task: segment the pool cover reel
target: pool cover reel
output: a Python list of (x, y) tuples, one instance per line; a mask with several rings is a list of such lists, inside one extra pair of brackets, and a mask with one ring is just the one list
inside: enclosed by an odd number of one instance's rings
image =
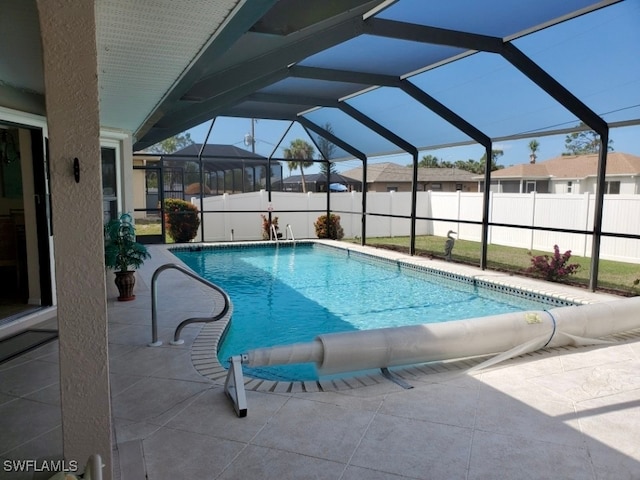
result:
[(242, 355), (242, 361), (252, 366), (263, 366), (314, 362), (320, 374), (329, 374), (414, 364), (492, 354), (497, 356), (473, 368), (482, 368), (516, 356), (543, 348), (571, 345), (590, 345), (609, 342), (598, 339), (613, 334), (640, 328), (640, 296), (626, 299), (588, 305), (560, 307), (544, 310), (511, 313), (472, 319), (389, 328), (318, 335), (312, 342), (256, 349)]

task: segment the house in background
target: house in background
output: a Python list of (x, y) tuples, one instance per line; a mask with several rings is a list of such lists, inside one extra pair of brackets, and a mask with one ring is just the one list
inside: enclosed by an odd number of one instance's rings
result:
[[(597, 154), (571, 156), (560, 156), (538, 163), (532, 163), (517, 165), (492, 172), (491, 191), (502, 193), (567, 193), (571, 194), (596, 193), (596, 186), (598, 158)], [(606, 182), (605, 194), (640, 194), (640, 156), (619, 152), (610, 152), (607, 159)], [(476, 176), (479, 191), (484, 191), (483, 177)]]
[[(150, 175), (146, 173), (162, 171), (163, 197), (179, 198), (185, 200), (200, 195), (200, 161), (202, 161), (202, 178), (205, 195), (220, 195), (226, 193), (240, 193), (256, 191), (267, 188), (267, 169), (271, 167), (271, 182), (281, 181), (282, 177), (282, 167), (279, 161), (270, 161), (265, 157), (232, 145), (216, 144), (192, 144), (178, 151), (168, 154), (135, 154), (133, 164), (136, 171), (134, 175), (138, 181), (134, 185), (135, 191), (143, 188), (148, 192), (152, 188), (158, 198), (158, 188), (157, 175)], [(156, 202), (146, 199), (147, 206)], [(144, 172), (147, 179), (146, 185), (142, 177)], [(136, 204), (137, 211), (141, 208), (141, 204)], [(136, 192), (136, 198), (143, 198)]]
[[(361, 191), (361, 181), (356, 180), (337, 173), (331, 173), (329, 184), (338, 188), (332, 188), (333, 191), (344, 190), (337, 185), (343, 185), (345, 191)], [(305, 174), (304, 179), (307, 192), (327, 192), (327, 186), (326, 175), (321, 172), (316, 174)], [(291, 192), (302, 192), (302, 175), (293, 175), (282, 180), (282, 182), (277, 181), (272, 183), (273, 190)]]
[[(435, 191), (452, 192), (456, 191), (473, 192), (478, 191), (478, 185), (474, 173), (454, 168), (432, 168), (418, 167), (418, 191)], [(372, 164), (367, 166), (367, 191), (374, 192), (387, 192), (391, 191), (404, 192), (411, 191), (413, 172), (412, 167), (404, 166), (391, 162), (376, 164)], [(362, 182), (363, 171), (362, 166), (342, 172), (343, 176)]]

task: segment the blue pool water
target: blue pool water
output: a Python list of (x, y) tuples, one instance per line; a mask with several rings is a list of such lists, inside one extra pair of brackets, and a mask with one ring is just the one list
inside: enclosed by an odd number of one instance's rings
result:
[[(230, 328), (219, 349), (219, 360), (225, 365), (229, 357), (255, 348), (311, 341), (317, 334), (456, 320), (546, 307), (537, 302), (478, 288), (474, 285), (435, 276), (390, 262), (372, 261), (369, 257), (315, 244), (300, 244), (293, 247), (231, 247), (193, 251), (178, 250), (172, 252), (201, 276), (223, 288), (232, 299), (234, 310)], [(310, 380), (318, 378), (313, 365), (288, 365), (245, 369), (246, 374), (272, 380)]]

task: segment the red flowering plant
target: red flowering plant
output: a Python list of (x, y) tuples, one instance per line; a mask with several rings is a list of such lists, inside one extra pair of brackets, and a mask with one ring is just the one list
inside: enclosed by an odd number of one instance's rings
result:
[(278, 216), (272, 216), (270, 222), (268, 216), (261, 214), (262, 222), (262, 237), (265, 241), (271, 239), (272, 235), (272, 224), (275, 229), (277, 235), (280, 239), (281, 236), (278, 231), (279, 230), (278, 221)]
[(527, 270), (527, 272), (536, 274), (545, 278), (546, 280), (554, 282), (576, 273), (580, 266), (579, 264), (569, 264), (568, 262), (571, 256), (571, 251), (567, 250), (564, 254), (560, 254), (558, 245), (554, 245), (554, 252), (553, 256), (546, 255), (532, 256), (531, 261), (532, 265)]

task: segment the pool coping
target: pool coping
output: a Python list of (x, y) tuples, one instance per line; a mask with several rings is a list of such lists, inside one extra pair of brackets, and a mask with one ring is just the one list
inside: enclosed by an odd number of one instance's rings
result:
[[(349, 255), (360, 254), (375, 260), (394, 263), (405, 268), (412, 268), (454, 280), (472, 283), (483, 287), (533, 300), (549, 301), (551, 307), (569, 305), (584, 305), (617, 300), (622, 297), (587, 291), (574, 287), (499, 272), (485, 271), (464, 265), (410, 255), (394, 251), (330, 240), (305, 239), (297, 241), (279, 241), (279, 246), (288, 247), (298, 244), (319, 244), (347, 251)], [(353, 376), (339, 379), (302, 381), (277, 381), (244, 376), (245, 389), (254, 391), (284, 393), (297, 393), (345, 390), (389, 382), (388, 378), (379, 373)], [(230, 325), (233, 307), (228, 314), (218, 321), (204, 324), (195, 339), (191, 351), (192, 364), (199, 374), (216, 383), (224, 384), (228, 371), (218, 360), (218, 347)], [(410, 378), (419, 375), (448, 372), (461, 372), (481, 363), (488, 357), (476, 357), (394, 368), (393, 372), (402, 378)], [(227, 248), (273, 247), (274, 242), (256, 241), (257, 242), (192, 243), (180, 246), (167, 245), (167, 252)], [(178, 263), (182, 263), (178, 257), (172, 255)]]

